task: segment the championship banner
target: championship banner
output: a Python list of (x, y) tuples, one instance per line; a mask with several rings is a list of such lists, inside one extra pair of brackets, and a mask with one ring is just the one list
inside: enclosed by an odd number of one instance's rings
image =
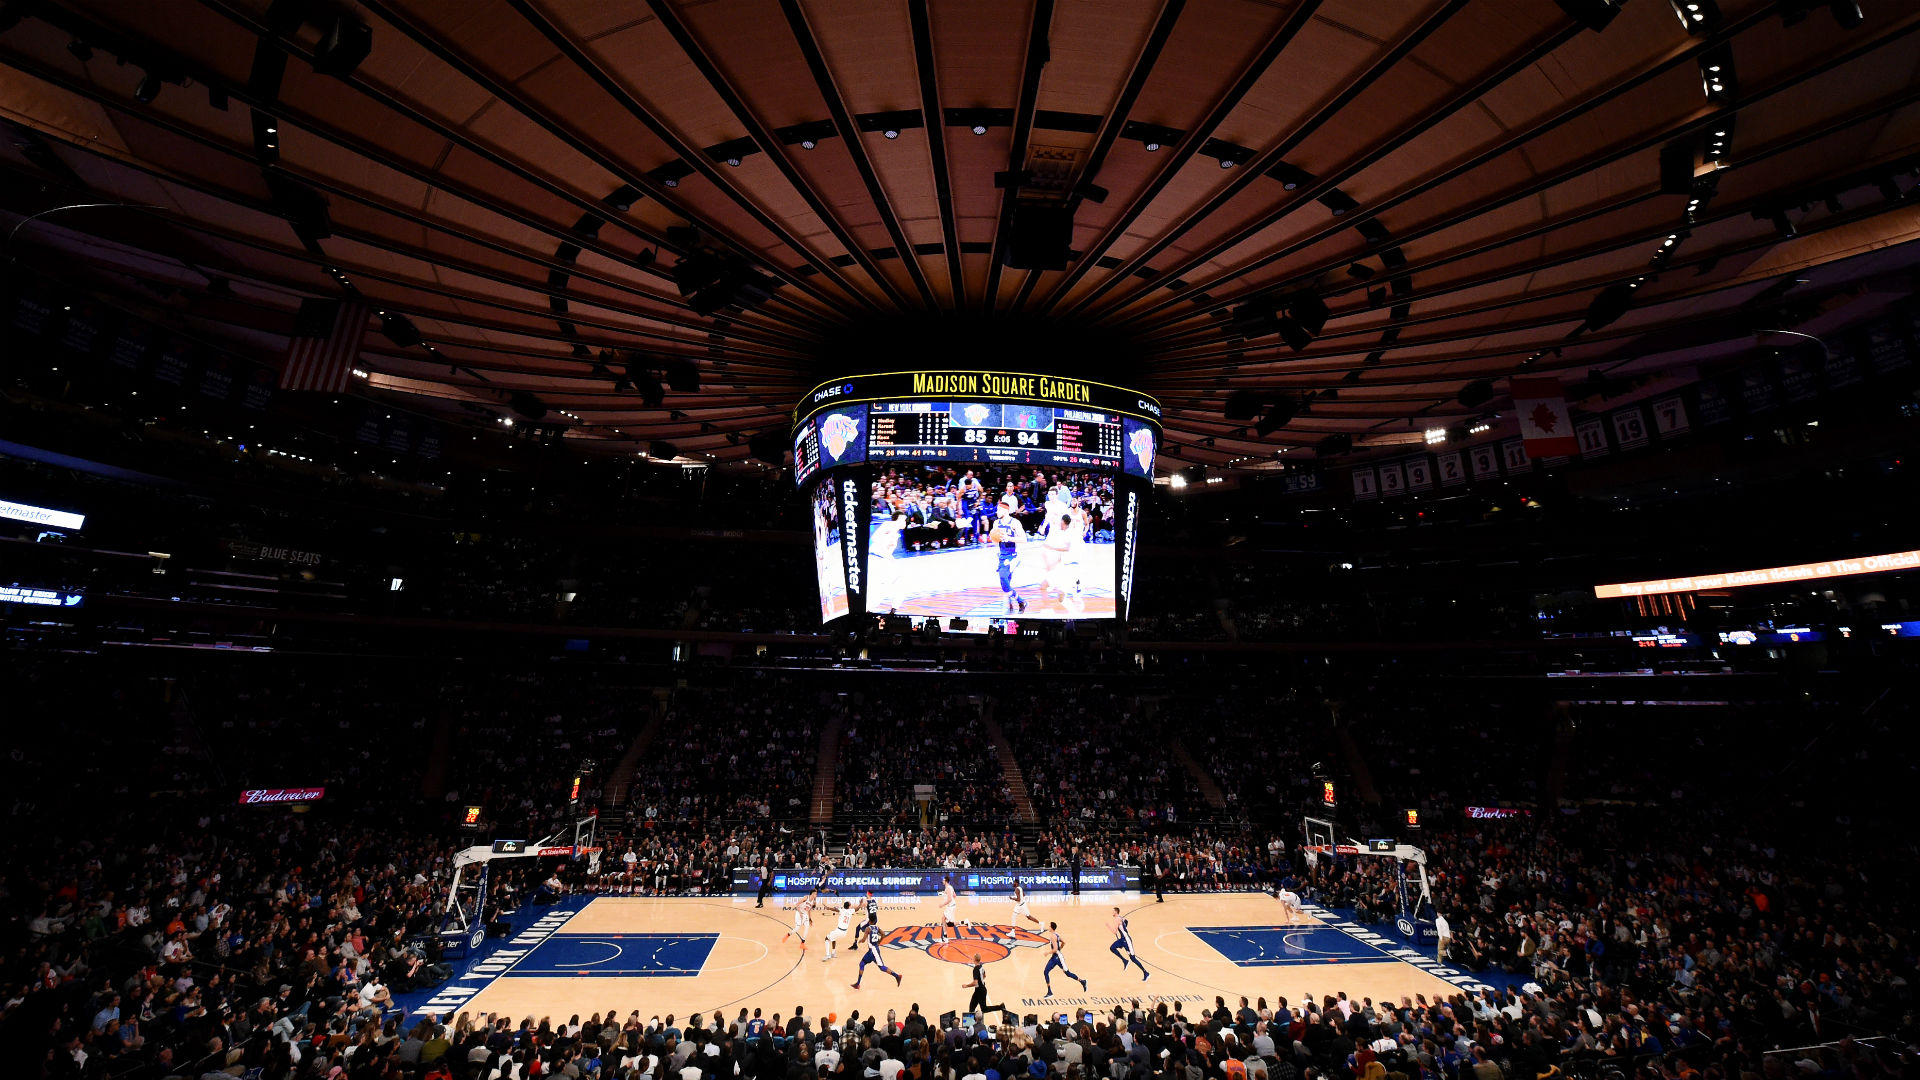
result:
[(1630, 406), (1611, 413), (1610, 418), (1619, 446), (1623, 450), (1634, 449), (1646, 445), (1650, 438), (1644, 418), (1638, 406)]
[(1698, 407), (1703, 424), (1711, 426), (1729, 422), (1733, 416), (1733, 403), (1728, 393), (1727, 386), (1720, 378), (1704, 379), (1698, 386)]
[(1824, 372), (1828, 389), (1835, 389), (1855, 384), (1860, 381), (1861, 375), (1860, 364), (1852, 352), (1843, 345), (1833, 349), (1825, 359)]
[(1377, 477), (1375, 469), (1371, 467), (1359, 467), (1350, 471), (1354, 501), (1368, 501), (1378, 497)]
[(1610, 449), (1603, 421), (1598, 417), (1584, 419), (1576, 424), (1575, 429), (1580, 457), (1584, 460), (1591, 460), (1606, 456)]
[[(874, 869), (829, 870), (824, 881), (819, 869), (773, 869), (773, 892), (780, 894), (802, 894), (817, 888), (827, 892), (891, 894), (939, 894), (949, 874), (957, 892), (994, 893), (1011, 891), (1016, 881), (1028, 890), (1066, 891), (1076, 883), (1071, 868), (978, 868), (963, 870), (923, 869), (878, 870)], [(1129, 866), (1082, 867), (1077, 880), (1082, 890), (1139, 890), (1141, 868)], [(762, 882), (757, 868), (735, 867), (732, 877), (732, 892), (755, 893)]]
[(1440, 483), (1442, 487), (1458, 486), (1465, 483), (1466, 477), (1462, 452), (1454, 451), (1437, 455), (1436, 460)]
[(1777, 362), (1781, 387), (1787, 401), (1796, 402), (1811, 400), (1818, 392), (1818, 375), (1814, 367), (1801, 356), (1789, 353), (1778, 357)]
[[(1515, 475), (1532, 471), (1532, 463), (1526, 441), (1521, 439), (1511, 439), (1502, 443), (1501, 448), (1506, 471), (1508, 475)], [(1570, 435), (1568, 441), (1572, 441)]]
[(1406, 483), (1403, 465), (1399, 462), (1379, 466), (1379, 491), (1382, 498), (1391, 497), (1406, 493)]
[(1527, 454), (1533, 457), (1570, 456), (1579, 450), (1573, 432), (1573, 426), (1559, 381), (1552, 378), (1515, 378), (1510, 380), (1510, 389)]
[(1427, 456), (1419, 455), (1408, 459), (1405, 463), (1407, 490), (1411, 492), (1421, 492), (1432, 490), (1433, 478), (1431, 463)]
[(1689, 429), (1689, 420), (1683, 400), (1678, 394), (1652, 400), (1651, 405), (1656, 432), (1663, 439), (1677, 437), (1686, 433)]
[(1739, 374), (1740, 400), (1749, 414), (1757, 413), (1771, 408), (1776, 404), (1777, 394), (1771, 373), (1764, 365), (1756, 363), (1750, 365)]
[(1499, 478), (1499, 449), (1493, 445), (1474, 446), (1469, 453), (1472, 475), (1475, 480)]
[(1890, 319), (1875, 323), (1866, 328), (1862, 335), (1865, 345), (1865, 352), (1872, 369), (1876, 374), (1888, 374), (1907, 367), (1911, 362), (1910, 345), (1903, 322)]

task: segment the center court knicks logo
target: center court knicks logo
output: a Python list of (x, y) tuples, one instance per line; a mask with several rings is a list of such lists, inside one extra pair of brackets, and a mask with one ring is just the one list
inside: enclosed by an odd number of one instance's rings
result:
[(878, 943), (884, 948), (920, 950), (935, 959), (969, 966), (977, 955), (981, 962), (989, 963), (1004, 959), (1017, 947), (1039, 948), (1046, 945), (1046, 939), (1040, 935), (1016, 926), (970, 924), (958, 928), (959, 940), (954, 939), (950, 933), (942, 940), (943, 924), (926, 924), (915, 926), (904, 926), (888, 931)]

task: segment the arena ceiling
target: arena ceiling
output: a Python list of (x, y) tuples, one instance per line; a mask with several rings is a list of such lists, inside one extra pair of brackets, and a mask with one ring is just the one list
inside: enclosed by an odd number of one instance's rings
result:
[[(1756, 313), (1807, 296), (1795, 324), (1892, 279), (1909, 283), (1920, 207), (1911, 170), (1920, 141), (1920, 5), (1892, 1), (1630, 0), (1603, 29), (1606, 0), (207, 0), (16, 0), (0, 7), (0, 110), (9, 122), (0, 206), (13, 219), (73, 202), (132, 202), (156, 211), (71, 210), (42, 217), (20, 242), (55, 273), (151, 302), (154, 283), (174, 286), (175, 317), (213, 341), (266, 359), (282, 352), (299, 299), (357, 293), (416, 327), (422, 343), (368, 334), (365, 391), (457, 419), (534, 394), (582, 447), (632, 451), (662, 439), (695, 460), (746, 461), (752, 433), (779, 428), (800, 393), (833, 371), (847, 334), (878, 325), (897, 365), (977, 341), (981, 368), (1054, 368), (1134, 379), (1168, 405), (1168, 438), (1186, 464), (1259, 466), (1344, 433), (1360, 448), (1421, 440), (1424, 428), (1496, 419), (1513, 372), (1682, 377), (1704, 358), (1753, 348)], [(1263, 436), (1245, 408), (1292, 419)], [(647, 378), (680, 384), (649, 404)], [(682, 294), (690, 278), (733, 292)]]

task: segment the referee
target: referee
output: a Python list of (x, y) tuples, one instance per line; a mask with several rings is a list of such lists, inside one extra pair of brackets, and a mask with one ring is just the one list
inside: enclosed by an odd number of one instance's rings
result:
[(979, 1013), (983, 1022), (985, 1012), (998, 1011), (1005, 1014), (1004, 1004), (987, 1004), (988, 993), (984, 981), (984, 966), (979, 954), (973, 955), (972, 981), (962, 986), (963, 989), (970, 988), (974, 990), (966, 1011), (970, 1013)]
[(757, 896), (756, 907), (764, 907), (765, 902), (773, 890), (773, 881), (769, 860), (760, 867), (760, 876), (761, 880)]

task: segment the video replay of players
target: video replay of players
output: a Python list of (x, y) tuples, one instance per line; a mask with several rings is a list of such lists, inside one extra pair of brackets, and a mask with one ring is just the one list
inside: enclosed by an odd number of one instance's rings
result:
[(1126, 617), (1142, 497), (1152, 489), (1161, 408), (1150, 396), (1110, 384), (1034, 375), (948, 371), (858, 374), (819, 385), (796, 407), (792, 436), (794, 480), (810, 499), (816, 569), (823, 623), (848, 614), (939, 619), (945, 628), (973, 632), (1011, 628), (1021, 620), (1094, 620)]
[(968, 619), (1082, 619), (1115, 617), (1115, 484), (1111, 472), (1054, 468), (999, 467), (964, 463), (900, 464), (876, 468), (872, 481), (868, 568), (869, 612)]

